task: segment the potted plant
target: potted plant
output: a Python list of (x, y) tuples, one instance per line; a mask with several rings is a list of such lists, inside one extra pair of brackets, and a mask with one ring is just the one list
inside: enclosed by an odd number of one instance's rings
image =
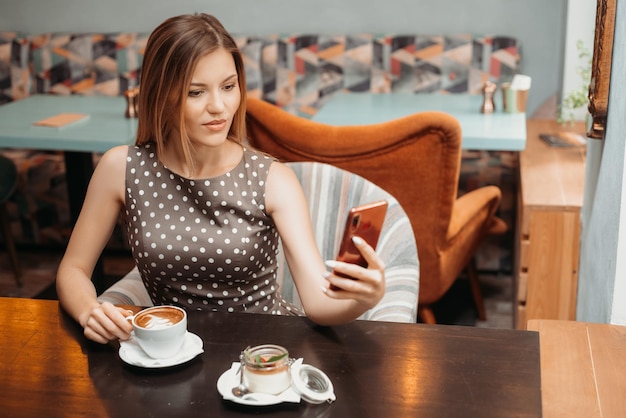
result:
[[(577, 69), (577, 73), (581, 78), (581, 83), (579, 87), (571, 91), (563, 98), (561, 103), (558, 108), (557, 117), (557, 121), (561, 124), (572, 124), (577, 118), (577, 114), (576, 110), (588, 106), (589, 102), (589, 86), (591, 78), (591, 68), (592, 54), (590, 50), (586, 47), (581, 39), (577, 43), (578, 56), (581, 64)], [(587, 113), (585, 119), (590, 115)]]

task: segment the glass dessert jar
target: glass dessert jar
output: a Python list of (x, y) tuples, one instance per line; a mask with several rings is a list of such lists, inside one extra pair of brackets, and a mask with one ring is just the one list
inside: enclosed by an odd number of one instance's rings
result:
[(291, 361), (287, 350), (281, 346), (268, 344), (253, 347), (249, 347), (244, 350), (241, 355), (243, 381), (246, 387), (252, 392), (276, 395), (281, 393), (291, 386), (291, 380), (289, 370)]

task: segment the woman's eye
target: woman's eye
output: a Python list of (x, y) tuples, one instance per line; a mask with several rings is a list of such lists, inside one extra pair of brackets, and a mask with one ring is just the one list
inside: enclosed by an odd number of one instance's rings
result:
[(193, 91), (189, 91), (188, 95), (191, 97), (197, 97), (201, 95), (202, 93), (202, 91), (200, 90), (191, 90)]
[(234, 89), (236, 85), (234, 84), (236, 83), (231, 83), (233, 84), (229, 84), (224, 86), (224, 90), (229, 91)]

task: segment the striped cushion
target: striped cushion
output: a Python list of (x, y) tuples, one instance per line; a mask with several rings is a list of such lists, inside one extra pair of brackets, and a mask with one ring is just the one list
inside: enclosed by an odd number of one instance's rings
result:
[[(377, 252), (386, 264), (386, 294), (377, 306), (363, 314), (359, 319), (414, 323), (416, 319), (419, 287), (419, 264), (416, 245), (409, 219), (396, 199), (379, 187), (361, 177), (327, 164), (308, 162), (286, 163), (293, 169), (301, 184), (308, 201), (315, 236), (323, 259), (334, 259), (337, 253), (347, 213), (351, 207), (383, 199), (388, 200), (389, 206), (377, 248)], [(101, 295), (98, 300), (114, 303), (147, 306), (152, 304), (136, 268)], [(278, 279), (283, 297), (296, 305), (301, 306), (289, 269), (279, 267), (286, 265), (281, 247), (279, 254)]]
[(121, 279), (106, 290), (98, 297), (98, 301), (101, 303), (106, 301), (115, 304), (137, 306), (152, 306), (153, 303), (144, 285), (137, 267), (135, 267)]
[[(351, 207), (384, 199), (388, 201), (389, 206), (377, 248), (377, 252), (386, 265), (386, 291), (383, 300), (374, 308), (364, 313), (360, 319), (400, 322), (416, 322), (416, 316), (419, 286), (419, 264), (415, 241), (409, 219), (395, 198), (378, 186), (357, 175), (328, 164), (308, 162), (286, 163), (292, 168), (301, 184), (308, 201), (315, 237), (324, 260), (335, 258), (344, 228), (346, 215)], [(283, 267), (279, 272), (279, 279), (283, 296), (294, 303), (300, 304), (289, 270)], [(285, 264), (283, 252), (279, 252), (279, 266)]]

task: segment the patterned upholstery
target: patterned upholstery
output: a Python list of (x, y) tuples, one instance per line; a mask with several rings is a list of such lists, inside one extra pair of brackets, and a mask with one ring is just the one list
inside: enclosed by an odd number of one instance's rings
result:
[(29, 68), (29, 43), (27, 39), (15, 32), (0, 32), (0, 104), (2, 104), (28, 96), (31, 91), (31, 80)]
[[(297, 114), (310, 117), (337, 91), (405, 92), (479, 93), (486, 79), (501, 83), (510, 80), (520, 67), (520, 48), (515, 38), (501, 36), (460, 34), (450, 35), (404, 34), (272, 34), (263, 36), (243, 34), (233, 34), (245, 60), (248, 93)], [(17, 99), (33, 93), (121, 95), (129, 87), (138, 85), (143, 54), (149, 33), (47, 33), (25, 36), (12, 32), (0, 32), (0, 85), (2, 89), (1, 103)]]
[(81, 33), (77, 34), (47, 33), (31, 37), (31, 58), (33, 69), (34, 93), (75, 94), (93, 95), (98, 94), (115, 96), (122, 95), (127, 88), (138, 86), (143, 54), (148, 36), (134, 33), (102, 34)]
[[(324, 259), (334, 259), (338, 250), (338, 246), (343, 230), (346, 215), (349, 208), (361, 204), (383, 199), (390, 202), (377, 251), (386, 264), (386, 292), (382, 301), (374, 308), (364, 313), (360, 319), (411, 323), (416, 321), (419, 286), (419, 264), (415, 241), (408, 217), (396, 199), (379, 187), (361, 177), (330, 165), (306, 162), (308, 163), (289, 163), (300, 181), (308, 201), (317, 243)], [(139, 275), (137, 268), (133, 270), (101, 295), (98, 300), (114, 303), (143, 306), (148, 306), (152, 304)], [(301, 305), (288, 268), (282, 268), (278, 270), (282, 295), (288, 300)], [(279, 265), (286, 266), (282, 250), (280, 251)]]
[[(126, 89), (139, 85), (141, 65), (149, 34), (145, 33), (83, 33), (73, 34), (47, 33), (31, 37), (30, 42), (30, 57), (33, 68), (34, 93), (101, 95), (117, 96), (122, 95)], [(260, 71), (259, 67), (261, 43), (256, 37), (238, 37), (236, 41), (244, 56), (249, 91), (252, 96), (259, 95), (255, 92), (260, 90)]]
[(515, 38), (496, 36), (474, 36), (465, 34), (442, 36), (411, 34), (357, 34), (353, 35), (292, 34), (283, 36), (267, 36), (263, 42), (262, 59), (263, 99), (300, 116), (311, 117), (335, 92), (345, 90), (354, 92), (365, 91), (385, 93), (393, 92), (414, 93), (426, 92), (455, 93), (479, 93), (485, 81), (489, 80), (501, 83), (510, 80), (519, 70), (520, 60), (519, 47)]

